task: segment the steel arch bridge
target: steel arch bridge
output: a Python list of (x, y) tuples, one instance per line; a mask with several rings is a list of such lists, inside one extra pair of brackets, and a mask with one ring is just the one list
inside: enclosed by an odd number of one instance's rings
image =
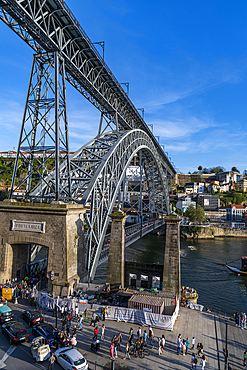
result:
[[(168, 185), (176, 171), (154, 136), (137, 110), (66, 4), (63, 0), (0, 0), (0, 19), (6, 24), (36, 52), (33, 61), (12, 182), (10, 197), (14, 197), (14, 189), (25, 189), (25, 198), (35, 201), (49, 202), (53, 200), (72, 201), (83, 204), (88, 210), (85, 214), (87, 251), (86, 266), (90, 279), (94, 276), (110, 214), (116, 201), (126, 170), (134, 156), (138, 154), (140, 167), (145, 173), (149, 196), (149, 209), (152, 214), (169, 213), (169, 202)], [(73, 154), (69, 153), (69, 141), (65, 80), (71, 84), (101, 112), (99, 130), (96, 137)], [(54, 169), (49, 168), (54, 161)]]
[[(167, 171), (160, 162), (158, 153), (154, 144), (150, 137), (143, 131), (139, 129), (104, 133), (80, 149), (70, 157), (71, 169), (71, 181), (72, 199), (77, 202), (81, 203), (85, 206), (89, 205), (89, 212), (85, 214), (87, 250), (87, 269), (91, 272), (91, 276), (94, 276), (101, 250), (102, 245), (109, 221), (109, 215), (112, 211), (119, 193), (120, 187), (124, 179), (126, 171), (134, 156), (138, 153), (141, 158), (147, 181), (149, 195), (152, 200), (150, 203), (150, 211), (153, 215), (158, 213), (163, 214), (169, 212), (169, 207), (167, 183)], [(46, 185), (40, 183), (31, 193), (32, 197), (38, 197), (41, 193), (43, 198), (54, 196), (54, 173), (46, 178)], [(62, 190), (62, 195), (68, 193), (67, 182), (61, 182)], [(61, 170), (61, 175), (66, 169), (65, 164)]]

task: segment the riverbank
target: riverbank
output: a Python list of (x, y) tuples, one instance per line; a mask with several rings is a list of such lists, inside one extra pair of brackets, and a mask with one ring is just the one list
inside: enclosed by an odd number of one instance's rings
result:
[(181, 238), (184, 239), (212, 239), (218, 237), (247, 237), (247, 230), (233, 229), (221, 227), (211, 226), (201, 226), (193, 225), (191, 226), (182, 226), (181, 229)]

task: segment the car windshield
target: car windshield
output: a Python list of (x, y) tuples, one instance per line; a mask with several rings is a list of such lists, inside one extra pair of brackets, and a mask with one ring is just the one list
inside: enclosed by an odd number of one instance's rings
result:
[(4, 317), (11, 316), (12, 312), (13, 311), (8, 311), (3, 313), (0, 315)]
[(84, 358), (80, 358), (82, 359), (77, 359), (79, 360), (74, 361), (74, 365), (76, 366), (84, 364), (86, 361)]
[(46, 335), (47, 339), (52, 340), (50, 339), (55, 339), (56, 337), (56, 333), (49, 333)]
[(25, 336), (26, 336), (27, 332), (24, 328), (23, 330), (18, 330), (20, 331), (16, 332), (16, 336), (17, 338), (21, 338)]

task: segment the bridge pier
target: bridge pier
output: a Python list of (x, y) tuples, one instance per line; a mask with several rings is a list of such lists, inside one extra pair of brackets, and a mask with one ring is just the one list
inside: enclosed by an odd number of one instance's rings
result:
[(110, 216), (112, 220), (109, 253), (108, 262), (106, 283), (110, 283), (110, 290), (118, 289), (120, 285), (124, 289), (124, 263), (125, 241), (125, 222), (127, 217), (125, 213), (121, 211), (116, 211), (118, 212), (113, 212)]
[(0, 283), (4, 283), (8, 280), (18, 277), (25, 278), (25, 266), (28, 262), (29, 248), (30, 244), (34, 244), (47, 247), (49, 251), (48, 254), (47, 275), (48, 281), (48, 292), (53, 292), (57, 295), (67, 295), (74, 284), (75, 279), (79, 280), (86, 273), (85, 268), (84, 224), (84, 216), (85, 210), (81, 205), (58, 202), (52, 202), (51, 204), (33, 203), (18, 203), (13, 200), (6, 200), (0, 203)]
[(166, 227), (166, 231), (165, 252), (164, 259), (163, 282), (163, 290), (168, 292), (177, 293), (180, 298), (181, 279), (180, 264), (180, 224), (181, 218), (178, 216), (170, 214), (172, 215), (165, 217)]

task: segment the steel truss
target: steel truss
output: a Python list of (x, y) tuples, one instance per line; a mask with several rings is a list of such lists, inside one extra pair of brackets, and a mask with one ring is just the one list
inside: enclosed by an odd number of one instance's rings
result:
[[(70, 161), (69, 152), (68, 129), (67, 115), (64, 61), (56, 51), (55, 53), (33, 55), (34, 56), (24, 113), (13, 176), (10, 195), (11, 198), (14, 190), (25, 189), (26, 191), (25, 197), (29, 198), (31, 191), (36, 183), (40, 182), (40, 191), (39, 196), (41, 201), (43, 196), (42, 188), (49, 188), (49, 192), (53, 194), (53, 199), (60, 200), (60, 188), (62, 185), (63, 196), (66, 191), (66, 199), (71, 201)], [(56, 175), (52, 177), (52, 181), (47, 182), (47, 176), (51, 170)], [(66, 169), (61, 175), (60, 169), (61, 162)], [(20, 175), (24, 173), (24, 177)]]
[[(166, 182), (166, 170), (160, 161), (160, 157), (152, 140), (146, 132), (137, 129), (136, 130), (105, 133), (97, 137), (70, 156), (70, 162), (71, 170), (70, 174), (71, 180), (71, 191), (72, 199), (78, 203), (82, 203), (86, 207), (87, 211), (85, 215), (85, 235), (87, 255), (87, 268), (91, 279), (93, 279), (101, 250), (102, 245), (109, 221), (109, 215), (112, 211), (119, 193), (119, 190), (124, 178), (126, 170), (134, 156), (138, 153), (142, 152), (142, 162), (146, 177), (148, 181), (148, 189), (150, 196), (150, 208), (152, 213), (169, 213), (169, 203), (168, 190)], [(31, 192), (30, 197), (35, 199), (40, 196), (41, 192), (43, 197), (48, 199), (54, 197), (54, 194), (50, 192), (51, 187), (40, 184)], [(67, 189), (61, 180), (61, 190), (60, 195), (62, 199), (66, 200)], [(46, 180), (47, 183), (54, 183), (55, 173), (50, 173)], [(66, 169), (66, 163), (59, 168), (62, 174)]]

